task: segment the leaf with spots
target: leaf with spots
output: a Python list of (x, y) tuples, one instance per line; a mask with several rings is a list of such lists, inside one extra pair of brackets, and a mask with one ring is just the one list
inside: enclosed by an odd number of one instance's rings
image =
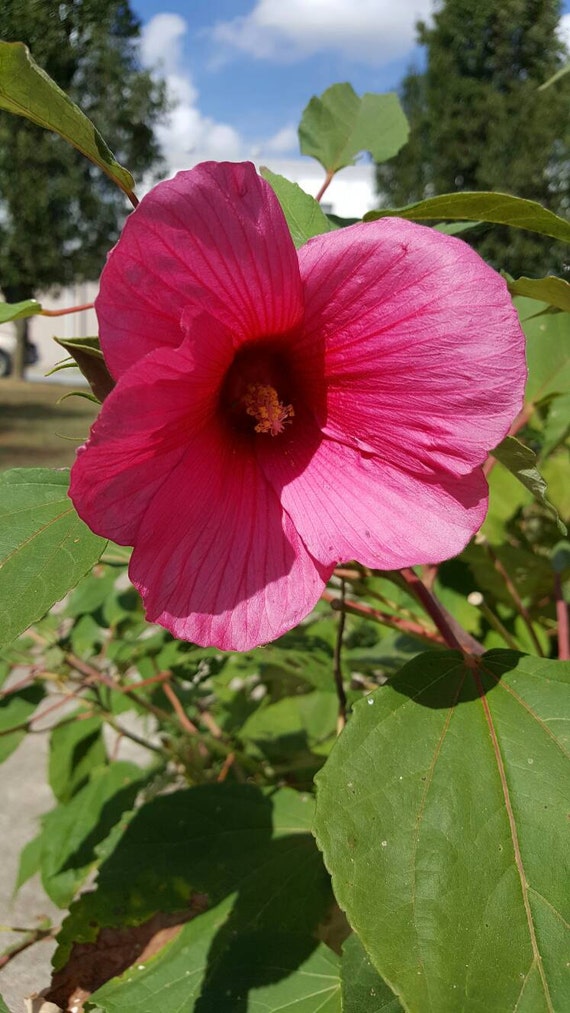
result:
[(428, 1013), (493, 1010), (539, 1013), (565, 1008), (569, 905), (565, 864), (566, 808), (563, 795), (569, 780), (565, 735), (570, 663), (533, 658), (508, 651), (492, 651), (480, 659), (466, 659), (452, 652), (430, 652), (414, 659), (389, 683), (360, 702), (317, 779), (316, 833), (340, 904), (382, 978), (387, 982), (406, 1009)]

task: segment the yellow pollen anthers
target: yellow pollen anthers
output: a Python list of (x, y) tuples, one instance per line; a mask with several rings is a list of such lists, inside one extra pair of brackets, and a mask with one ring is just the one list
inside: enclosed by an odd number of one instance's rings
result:
[(254, 432), (261, 433), (268, 433), (275, 436), (282, 432), (286, 423), (290, 422), (295, 413), (292, 405), (284, 405), (280, 402), (276, 391), (271, 385), (261, 384), (250, 384), (242, 399), (248, 415), (253, 417), (258, 421)]

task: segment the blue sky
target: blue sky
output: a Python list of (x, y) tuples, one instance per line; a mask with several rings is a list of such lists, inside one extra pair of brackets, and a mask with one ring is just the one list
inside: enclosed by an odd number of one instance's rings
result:
[[(318, 185), (320, 169), (310, 160), (299, 160), (296, 129), (302, 110), (312, 95), (320, 93), (333, 82), (349, 80), (358, 93), (396, 89), (409, 65), (420, 57), (415, 44), (415, 24), (418, 18), (429, 18), (433, 0), (184, 0), (130, 0), (143, 25), (142, 56), (147, 66), (159, 68), (177, 105), (160, 132), (170, 171), (188, 167), (205, 158), (252, 159), (296, 179), (310, 191)], [(363, 166), (348, 174), (354, 182), (371, 180), (370, 170)], [(335, 210), (348, 214), (359, 212), (344, 205), (339, 189)], [(373, 193), (362, 190), (357, 197), (373, 207)], [(564, 19), (565, 30), (570, 40), (570, 12)], [(564, 10), (570, 11), (570, 0), (566, 0)]]

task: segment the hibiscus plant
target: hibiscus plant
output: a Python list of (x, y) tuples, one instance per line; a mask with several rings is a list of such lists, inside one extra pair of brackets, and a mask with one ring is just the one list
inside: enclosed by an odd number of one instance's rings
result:
[[(129, 171), (119, 165), (92, 124), (36, 66), (24, 46), (0, 44), (0, 106), (61, 134), (122, 188), (134, 207), (103, 272), (96, 304), (99, 338), (61, 341), (89, 382), (101, 411), (70, 472), (20, 468), (1, 473), (0, 678), (0, 760), (38, 728), (50, 737), (49, 781), (56, 803), (21, 856), (18, 887), (38, 871), (49, 898), (65, 912), (60, 926), (32, 929), (25, 942), (57, 932), (53, 979), (44, 993), (55, 1009), (142, 1013), (251, 1011), (469, 1013), (562, 1011), (567, 967), (563, 794), (568, 781), (563, 734), (569, 674), (570, 548), (563, 519), (569, 513), (570, 285), (559, 277), (513, 279), (487, 265), (464, 240), (476, 223), (524, 228), (568, 243), (570, 224), (530, 201), (499, 193), (454, 193), (343, 222), (285, 178), (247, 163), (202, 163), (156, 186), (138, 203)], [(382, 162), (406, 143), (407, 125), (395, 95), (357, 97), (349, 85), (336, 85), (309, 103), (299, 129), (301, 149), (323, 165), (323, 187), (363, 150)], [(1, 307), (3, 321), (42, 310), (31, 303)]]

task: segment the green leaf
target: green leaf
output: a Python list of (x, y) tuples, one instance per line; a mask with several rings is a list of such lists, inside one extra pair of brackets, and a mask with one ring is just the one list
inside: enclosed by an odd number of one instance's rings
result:
[(10, 1013), (10, 1012), (4, 1000), (0, 994), (0, 1013)]
[[(267, 963), (276, 959), (264, 938), (255, 939), (256, 953), (237, 944), (229, 960), (227, 953), (216, 954), (216, 941), (229, 922), (233, 896), (216, 907), (185, 925), (177, 938), (146, 966), (140, 965), (102, 987), (92, 995), (86, 1009), (98, 1013), (147, 1013), (151, 1010), (163, 1013), (191, 1013), (195, 1010), (201, 1013), (235, 1013), (238, 1009), (252, 1013), (340, 1013), (340, 985), (338, 973), (338, 958), (322, 944), (300, 964), (294, 957), (296, 940), (283, 937), (282, 950), (276, 963)], [(255, 958), (258, 965), (257, 974), (251, 972)], [(216, 984), (220, 977), (224, 984)]]
[(306, 193), (296, 184), (262, 166), (260, 170), (262, 176), (269, 182), (278, 199), (286, 219), (294, 244), (298, 248), (304, 244), (309, 238), (335, 229), (315, 199)]
[(554, 518), (561, 533), (566, 535), (567, 531), (556, 509), (546, 496), (547, 483), (538, 471), (536, 454), (513, 436), (508, 436), (490, 453), (506, 468), (529, 490), (537, 501), (547, 508)]
[(0, 645), (8, 643), (41, 617), (54, 603), (62, 598), (97, 560), (106, 544), (104, 540), (93, 534), (80, 519), (67, 496), (68, 472), (45, 469), (13, 469), (0, 474)]
[(107, 754), (103, 738), (102, 719), (86, 717), (86, 711), (76, 710), (73, 715), (74, 720), (65, 722), (57, 726), (51, 734), (48, 773), (49, 784), (56, 798), (61, 802), (68, 802), (83, 787), (95, 768), (106, 766)]
[(127, 194), (133, 193), (134, 181), (130, 173), (118, 163), (99, 132), (87, 117), (34, 61), (27, 47), (21, 42), (11, 43), (0, 41), (0, 108), (28, 119), (40, 126), (55, 132), (75, 147), (100, 168)]
[(43, 818), (43, 823), (40, 866), (43, 886), (50, 898), (61, 908), (67, 907), (80, 886), (96, 863), (97, 859), (96, 847), (109, 835), (124, 812), (130, 809), (141, 786), (141, 781), (148, 776), (132, 763), (116, 761), (107, 767), (94, 769), (89, 782), (66, 804), (60, 804)]
[(315, 157), (330, 175), (353, 163), (357, 155), (364, 151), (370, 152), (377, 163), (392, 157), (406, 144), (409, 133), (409, 127), (396, 93), (378, 94), (367, 93), (360, 99), (349, 83), (331, 85), (320, 97), (313, 96), (304, 111), (299, 128), (301, 153)]
[[(542, 315), (523, 320), (522, 326), (527, 340), (527, 355), (528, 377), (525, 395), (525, 401), (537, 404), (555, 395), (570, 393), (570, 314), (558, 313), (554, 315)], [(524, 310), (528, 303), (517, 300), (517, 308)]]
[(521, 296), (544, 302), (563, 311), (570, 311), (570, 284), (566, 281), (555, 276), (548, 276), (540, 279), (521, 277), (515, 280), (507, 279), (507, 286), (512, 296)]
[(339, 901), (377, 969), (407, 1009), (427, 1013), (491, 1010), (542, 1012), (565, 1008), (567, 985), (563, 981), (568, 950), (565, 928), (570, 913), (565, 864), (567, 827), (562, 787), (568, 783), (568, 763), (565, 743), (570, 663), (526, 657), (510, 651), (493, 651), (481, 658), (465, 659), (456, 652), (431, 652), (412, 661), (388, 684), (356, 705), (351, 719), (317, 778), (316, 834)]
[(40, 870), (42, 842), (42, 835), (41, 832), (26, 844), (20, 853), (18, 872), (15, 888), (15, 893), (26, 882)]
[(344, 943), (341, 963), (342, 1007), (343, 1013), (402, 1013), (403, 1009), (398, 999), (378, 974), (357, 935), (353, 933)]
[[(254, 1004), (254, 997), (270, 986), (281, 987), (285, 996), (313, 996), (297, 1009), (316, 1011), (314, 969), (308, 974), (306, 962), (316, 957), (318, 925), (324, 920), (332, 901), (330, 882), (310, 832), (313, 813), (312, 799), (286, 788), (264, 793), (251, 784), (202, 785), (151, 800), (131, 815), (129, 825), (107, 859), (100, 865), (96, 891), (82, 896), (72, 908), (61, 930), (55, 963), (58, 968), (66, 962), (72, 941), (96, 942), (101, 926), (140, 925), (158, 911), (188, 913), (196, 910), (195, 893), (213, 910), (196, 918), (182, 931), (186, 956), (184, 979), (176, 984), (167, 963), (172, 947), (148, 965), (147, 989), (164, 989), (166, 982), (179, 989), (177, 1003), (171, 1006), (168, 991), (151, 1007), (165, 1013), (175, 1009), (193, 1009), (192, 1000), (202, 994), (200, 1009), (218, 1013), (240, 1009), (236, 995), (250, 993), (252, 1005), (246, 1008), (262, 1011), (275, 1007)], [(127, 985), (136, 986), (142, 972), (133, 971), (117, 999), (111, 982), (94, 997), (103, 1008), (137, 1010), (141, 993), (127, 991)], [(320, 981), (324, 993), (339, 991), (338, 973), (329, 965), (327, 974), (337, 981)], [(102, 1003), (101, 996), (113, 996), (115, 1004)]]
[(88, 382), (97, 400), (102, 403), (116, 384), (108, 370), (97, 337), (66, 339), (55, 337), (55, 341), (69, 353)]
[(45, 695), (41, 684), (35, 683), (16, 692), (8, 693), (0, 699), (0, 763), (4, 762), (15, 750), (26, 734), (26, 728), (19, 727), (27, 722)]
[(570, 432), (570, 392), (554, 398), (549, 404), (548, 413), (543, 432), (543, 442), (540, 455), (543, 459), (553, 452), (567, 437)]
[(520, 228), (547, 235), (570, 243), (570, 223), (546, 209), (536, 202), (497, 192), (460, 192), (437, 196), (397, 209), (370, 211), (364, 217), (364, 221), (372, 221), (387, 216), (394, 216), (417, 221), (440, 219), (465, 220), (487, 222)]
[(11, 304), (0, 301), (0, 324), (2, 324), (41, 313), (42, 307), (40, 303), (34, 299), (30, 299)]

